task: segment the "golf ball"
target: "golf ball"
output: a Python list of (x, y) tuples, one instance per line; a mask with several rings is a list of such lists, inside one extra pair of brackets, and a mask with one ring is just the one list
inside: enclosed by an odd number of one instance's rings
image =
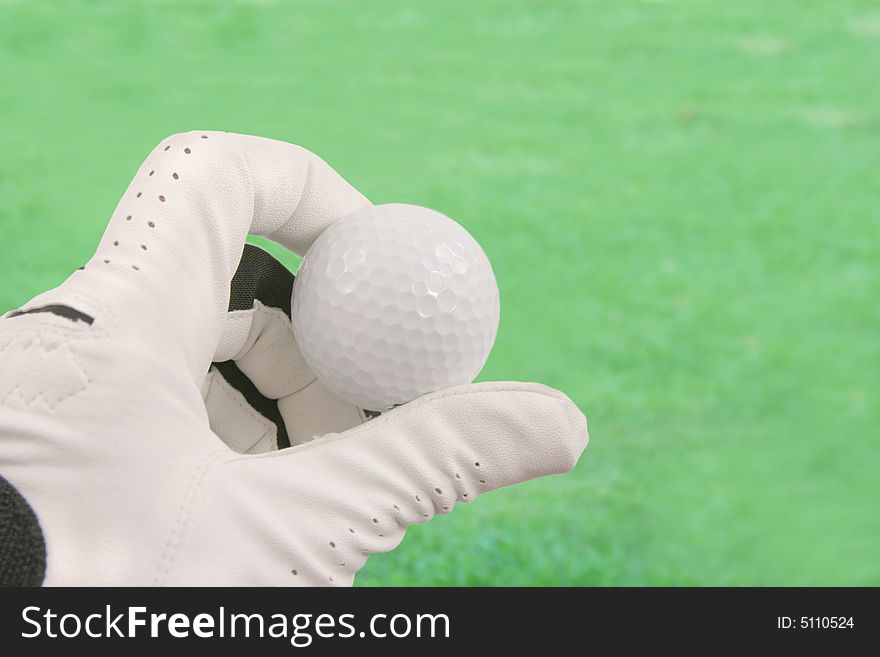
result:
[(495, 340), (500, 312), (498, 289), (491, 264), (476, 240), (459, 224), (437, 211), (402, 203), (371, 206), (335, 221), (321, 234), (306, 253), (295, 280), (292, 302), (292, 321), (296, 341), (308, 367), (324, 385), (341, 398), (367, 410), (383, 411), (433, 391), (472, 381), (484, 365)]

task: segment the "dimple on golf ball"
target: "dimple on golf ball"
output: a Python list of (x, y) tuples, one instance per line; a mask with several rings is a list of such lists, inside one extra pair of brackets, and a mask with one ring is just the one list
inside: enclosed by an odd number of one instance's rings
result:
[(335, 221), (315, 241), (305, 256), (295, 280), (292, 303), (292, 319), (295, 338), (307, 366), (326, 387), (343, 399), (370, 411), (383, 411), (430, 392), (472, 381), (482, 368), (493, 345), (499, 321), (499, 293), (490, 261), (474, 238), (459, 224), (435, 210), (406, 204), (388, 204), (369, 207)]

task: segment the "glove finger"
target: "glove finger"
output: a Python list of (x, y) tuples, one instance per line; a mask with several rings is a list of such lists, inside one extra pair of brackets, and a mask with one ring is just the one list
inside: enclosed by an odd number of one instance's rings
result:
[(362, 423), (366, 417), (361, 409), (338, 398), (318, 382), (301, 356), (292, 332), (290, 316), (294, 275), (270, 254), (255, 246), (247, 244), (237, 271), (232, 280), (229, 310), (212, 368), (202, 389), (212, 430), (234, 450), (243, 453), (260, 453), (301, 443), (325, 433), (343, 431)]
[[(253, 491), (259, 511), (238, 514), (252, 524), (247, 535), (273, 535), (278, 543), (296, 546), (290, 558), (278, 565), (280, 580), (294, 570), (305, 584), (348, 583), (370, 553), (390, 550), (399, 543), (408, 525), (424, 522), (437, 513), (448, 513), (456, 502), (468, 502), (485, 492), (541, 476), (565, 472), (575, 465), (588, 440), (585, 417), (563, 393), (535, 383), (486, 383), (458, 387), (423, 397), (347, 432), (329, 435), (294, 448), (252, 457), (240, 457), (229, 464), (228, 490)], [(221, 537), (226, 529), (215, 527), (203, 530)]]
[(143, 163), (116, 209), (94, 257), (59, 288), (35, 299), (25, 310), (46, 306), (66, 306), (92, 319), (95, 325), (123, 335), (166, 360), (185, 367), (200, 386), (218, 347), (228, 307), (231, 279), (239, 262), (247, 233), (264, 235), (301, 255), (329, 223), (370, 203), (317, 156), (301, 147), (268, 139), (217, 132), (180, 133), (162, 141)]

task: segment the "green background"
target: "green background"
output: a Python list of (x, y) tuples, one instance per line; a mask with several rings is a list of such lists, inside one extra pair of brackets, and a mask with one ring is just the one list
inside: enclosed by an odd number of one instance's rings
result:
[(496, 268), (504, 310), (498, 342), (481, 378), (538, 380), (566, 391), (589, 414), (592, 442), (574, 472), (497, 492), (409, 531), (399, 550), (370, 558), (358, 584), (475, 585), (880, 584), (879, 305), (880, 293), (880, 5), (877, 1), (645, 2), (486, 1), (434, 2), (0, 2), (0, 310), (10, 309), (59, 282), (90, 257), (114, 206), (143, 157), (167, 134), (196, 128), (237, 131), (297, 142), (319, 153), (375, 202), (404, 201), (436, 207), (464, 223), (484, 245)]

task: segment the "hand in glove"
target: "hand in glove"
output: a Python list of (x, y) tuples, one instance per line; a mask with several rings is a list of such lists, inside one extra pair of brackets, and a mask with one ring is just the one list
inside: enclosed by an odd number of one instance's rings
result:
[(395, 548), (409, 524), (422, 522), (495, 488), (573, 468), (587, 441), (585, 418), (564, 394), (534, 383), (488, 383), (460, 386), (429, 395), (374, 418), (328, 394), (307, 370), (293, 340), (289, 318), (289, 278), (264, 254), (244, 245), (247, 233), (260, 234), (301, 255), (329, 223), (370, 203), (319, 158), (298, 146), (265, 139), (215, 132), (192, 132), (168, 137), (147, 157), (119, 204), (93, 259), (62, 284), (0, 320), (0, 583), (63, 585), (349, 585), (369, 554)]

